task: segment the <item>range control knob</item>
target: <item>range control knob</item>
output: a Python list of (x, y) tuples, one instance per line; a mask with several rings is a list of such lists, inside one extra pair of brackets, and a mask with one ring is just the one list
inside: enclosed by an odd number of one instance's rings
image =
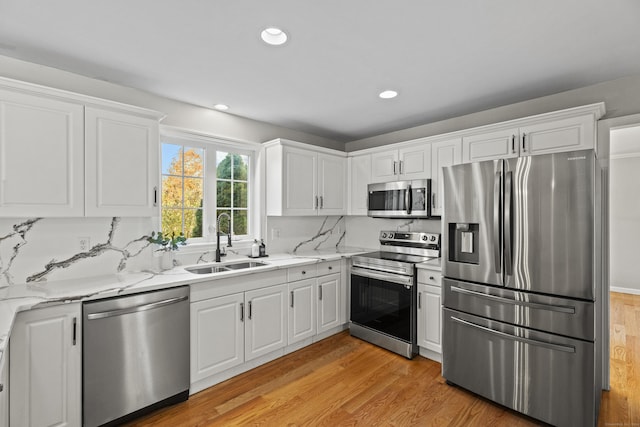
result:
[(424, 235), (422, 236), (422, 240), (426, 241), (428, 238), (428, 236)]
[(387, 237), (387, 234), (386, 233), (382, 233), (382, 236), (380, 237), (385, 238)]
[(389, 233), (389, 236), (388, 234), (389, 239), (393, 239), (394, 235), (393, 233)]
[(434, 235), (430, 236), (430, 240), (433, 241), (437, 240), (436, 239), (436, 237), (437, 236)]

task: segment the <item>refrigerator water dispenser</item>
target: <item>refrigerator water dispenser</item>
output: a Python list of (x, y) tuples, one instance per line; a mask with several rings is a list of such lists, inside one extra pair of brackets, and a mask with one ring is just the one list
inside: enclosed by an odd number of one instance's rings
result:
[(479, 264), (478, 242), (479, 224), (475, 223), (450, 223), (448, 227), (449, 251), (449, 260), (455, 262), (475, 264)]

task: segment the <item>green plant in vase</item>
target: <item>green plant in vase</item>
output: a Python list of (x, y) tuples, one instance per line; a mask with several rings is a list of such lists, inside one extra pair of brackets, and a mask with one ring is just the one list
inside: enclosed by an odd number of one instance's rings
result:
[(152, 232), (150, 237), (147, 238), (148, 242), (162, 246), (156, 251), (165, 251), (165, 252), (178, 250), (180, 245), (181, 246), (187, 245), (186, 244), (187, 239), (182, 232), (177, 236), (174, 231), (170, 236), (161, 232)]

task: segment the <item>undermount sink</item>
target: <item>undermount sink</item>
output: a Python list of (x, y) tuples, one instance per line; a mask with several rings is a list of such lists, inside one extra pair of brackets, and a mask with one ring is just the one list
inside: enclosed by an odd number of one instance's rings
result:
[(195, 274), (208, 274), (224, 272), (237, 270), (258, 267), (268, 265), (262, 262), (256, 261), (243, 261), (222, 265), (216, 265), (200, 266), (188, 267), (184, 269)]
[(255, 261), (249, 261), (245, 262), (241, 262), (230, 264), (223, 266), (231, 270), (235, 270), (249, 268), (257, 267), (267, 265), (266, 263)]
[(207, 274), (223, 272), (231, 270), (223, 266), (203, 266), (201, 267), (190, 267), (184, 268), (188, 271), (195, 274)]

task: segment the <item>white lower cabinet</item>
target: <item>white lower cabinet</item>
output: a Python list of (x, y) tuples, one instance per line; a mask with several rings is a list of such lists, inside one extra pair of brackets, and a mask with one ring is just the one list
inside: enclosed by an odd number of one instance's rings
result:
[(261, 289), (203, 300), (191, 304), (191, 383), (195, 382), (237, 366), (244, 362), (284, 347), (287, 341), (286, 328), (286, 285), (278, 285)]
[(9, 416), (11, 426), (81, 426), (81, 303), (73, 303), (20, 312), (17, 317), (11, 334), (10, 355), (10, 376), (11, 392)]
[(418, 287), (418, 345), (422, 347), (441, 354), (441, 302), (440, 287), (419, 284)]
[(322, 276), (317, 279), (318, 283), (318, 299), (317, 322), (317, 333), (322, 333), (340, 325), (341, 324), (340, 307), (341, 276), (338, 272), (330, 275)]
[(441, 361), (442, 314), (441, 301), (441, 271), (425, 269), (422, 268), (418, 270), (418, 314), (417, 337), (418, 345), (421, 349), (421, 354), (434, 360)]
[(308, 338), (313, 337), (316, 333), (316, 306), (315, 291), (316, 279), (309, 279), (288, 283), (289, 296), (288, 336), (288, 344), (290, 345)]
[(287, 342), (287, 318), (286, 299), (287, 286), (286, 284), (245, 292), (246, 317), (245, 328), (245, 360), (250, 360), (286, 346)]
[(191, 383), (195, 382), (217, 373), (227, 370), (244, 362), (244, 326), (243, 317), (244, 293), (230, 295), (199, 301), (191, 304), (191, 312), (190, 316), (191, 326)]

